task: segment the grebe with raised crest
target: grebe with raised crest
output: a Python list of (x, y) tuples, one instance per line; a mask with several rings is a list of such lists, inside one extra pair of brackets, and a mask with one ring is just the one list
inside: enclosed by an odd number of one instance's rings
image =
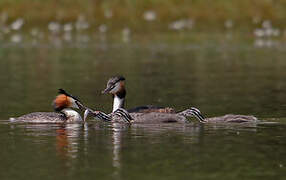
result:
[(75, 97), (69, 94), (64, 90), (63, 89), (59, 89), (59, 94), (54, 100), (52, 104), (53, 104), (54, 110), (57, 112), (35, 112), (20, 116), (21, 117), (14, 118), (10, 118), (10, 122), (16, 122), (37, 123), (79, 123), (83, 122), (83, 120), (80, 115), (77, 111), (70, 109), (73, 108), (84, 110), (84, 108), (81, 102)]

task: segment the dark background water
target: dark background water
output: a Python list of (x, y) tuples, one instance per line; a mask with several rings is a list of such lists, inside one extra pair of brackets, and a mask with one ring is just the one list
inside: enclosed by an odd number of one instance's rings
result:
[[(285, 48), (281, 46), (256, 48), (250, 42), (227, 42), (220, 40), (203, 43), (152, 41), (142, 41), (127, 43), (114, 42), (94, 43), (81, 45), (75, 44), (58, 47), (50, 44), (41, 44), (35, 45), (27, 44), (15, 45), (11, 44), (1, 45), (0, 54), (0, 121), (0, 179), (95, 179), (191, 179), (284, 179), (286, 174), (285, 134), (286, 74)], [(109, 77), (118, 74), (125, 75), (127, 90), (127, 108), (138, 105), (151, 104), (174, 107), (179, 110), (194, 106), (200, 109), (205, 116), (210, 117), (231, 113), (256, 115), (263, 123), (247, 125), (202, 125), (197, 122), (181, 125), (176, 124), (144, 126), (140, 125), (124, 127), (91, 121), (84, 125), (45, 125), (9, 124), (6, 119), (35, 111), (52, 111), (51, 102), (57, 94), (57, 88), (63, 88), (77, 96), (90, 107), (107, 112), (111, 111), (112, 98), (100, 93), (104, 88)]]
[(51, 45), (41, 45), (5, 46), (0, 49), (0, 57), (1, 99), (0, 118), (7, 119), (12, 116), (18, 116), (24, 113), (35, 111), (45, 111), (52, 110), (51, 103), (56, 94), (58, 88), (63, 88), (77, 96), (86, 104), (96, 109), (111, 111), (112, 98), (101, 94), (101, 90), (103, 90), (109, 77), (120, 74), (125, 76), (127, 85), (127, 107), (133, 107), (137, 105), (152, 104), (175, 107), (180, 110), (192, 106), (197, 107), (208, 116), (222, 115), (228, 113), (237, 113), (252, 114), (262, 118), (269, 117), (281, 118), (285, 116), (286, 95), (284, 91), (286, 84), (285, 80), (286, 74), (285, 50), (281, 47), (265, 48), (257, 48), (241, 42), (235, 44), (216, 42), (211, 42), (207, 44), (177, 43), (145, 43), (106, 43), (90, 44), (83, 46), (65, 46), (57, 48)]

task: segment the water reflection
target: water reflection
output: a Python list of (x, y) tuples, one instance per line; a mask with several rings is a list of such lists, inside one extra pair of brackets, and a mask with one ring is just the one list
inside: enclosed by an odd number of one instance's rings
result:
[(13, 22), (12, 23), (10, 26), (12, 30), (20, 30), (21, 28), (24, 24), (24, 19), (22, 18), (20, 18), (18, 19)]
[(143, 16), (144, 20), (148, 21), (152, 21), (156, 20), (157, 17), (156, 12), (155, 12), (151, 10), (144, 12)]
[(113, 17), (113, 13), (111, 9), (106, 9), (104, 12), (104, 14), (105, 18), (109, 19)]
[[(233, 136), (238, 136), (242, 133), (248, 132), (255, 133), (257, 132), (258, 125), (254, 123), (230, 124), (202, 124), (198, 123), (180, 124), (176, 123), (164, 124), (133, 124), (132, 126), (128, 126), (116, 123), (112, 124), (112, 151), (113, 155), (112, 160), (112, 166), (114, 167), (113, 176), (117, 178), (121, 177), (122, 171), (122, 165), (124, 162), (123, 157), (128, 156), (139, 158), (138, 155), (142, 159), (141, 155), (136, 152), (129, 150), (129, 147), (134, 148), (132, 143), (141, 142), (141, 138), (145, 140), (146, 138), (145, 145), (147, 150), (149, 146), (156, 144), (167, 144), (171, 145), (175, 137), (180, 137), (182, 144), (204, 144), (204, 140), (210, 136), (214, 135), (215, 137), (218, 132), (222, 131)], [(124, 141), (128, 141), (128, 144), (124, 144), (123, 145)], [(263, 126), (266, 125), (262, 122)], [(131, 138), (128, 140), (125, 138)]]
[(21, 34), (17, 33), (18, 34), (13, 34), (11, 37), (11, 42), (14, 43), (18, 43), (22, 42), (22, 38), (23, 39)]
[(257, 47), (275, 47), (279, 45), (279, 41), (277, 39), (280, 35), (280, 31), (279, 29), (272, 26), (272, 22), (269, 20), (264, 20), (261, 24), (261, 28), (258, 28), (254, 29), (253, 33), (256, 39), (254, 41), (254, 46)]
[(120, 177), (121, 163), (121, 159), (120, 154), (121, 156), (122, 139), (122, 135), (128, 126), (122, 126), (122, 124), (114, 123), (112, 125), (112, 138), (113, 150), (112, 165), (115, 169), (113, 173), (113, 175), (115, 178), (119, 178)]
[[(81, 141), (85, 142), (86, 140), (87, 142), (88, 132), (87, 124), (31, 124), (11, 124), (10, 127), (11, 129), (20, 128), (25, 131), (25, 136), (40, 137), (38, 138), (31, 138), (32, 141), (37, 144), (46, 143), (48, 137), (54, 137), (55, 135), (55, 142), (56, 152), (59, 157), (63, 159), (70, 159), (70, 158), (74, 159), (78, 157), (79, 147), (79, 142)], [(86, 148), (83, 149), (86, 151)]]
[[(72, 21), (62, 23), (56, 20), (47, 23), (44, 30), (42, 27), (28, 27), (28, 33), (22, 28), (25, 24), (24, 18), (20, 17), (10, 24), (7, 24), (7, 18), (5, 14), (0, 15), (0, 37), (1, 41), (17, 44), (24, 43), (33, 43), (31, 44), (48, 43), (56, 47), (61, 47), (65, 44), (70, 44), (70, 42), (79, 43), (80, 46), (82, 43), (97, 42), (98, 39), (105, 42), (108, 39), (112, 39), (115, 37), (121, 37), (122, 41), (126, 43), (132, 42), (130, 34), (134, 31), (132, 27), (126, 26), (120, 31), (114, 31), (111, 26), (105, 23), (99, 25), (95, 27), (91, 27), (92, 23), (88, 21), (84, 15), (79, 15), (76, 21), (72, 22)], [(276, 47), (283, 43), (283, 30), (273, 26), (271, 20), (264, 20), (253, 18), (257, 27), (251, 30), (247, 33), (241, 32), (241, 36), (248, 38), (251, 31), (253, 35), (252, 39), (255, 47)], [(177, 32), (186, 32), (186, 36), (190, 36), (190, 43), (194, 41), (192, 36), (196, 37), (197, 36), (187, 32), (194, 29), (195, 25), (195, 20), (188, 18), (182, 18), (168, 23), (166, 28), (173, 30), (179, 38), (182, 35)], [(228, 18), (223, 24), (227, 31), (220, 33), (226, 36), (226, 40), (232, 39), (232, 33), (236, 32), (234, 26), (234, 20)], [(147, 21), (154, 22), (157, 18), (156, 13), (151, 10), (143, 13), (143, 18)], [(112, 11), (106, 10), (105, 15), (107, 19), (112, 17)], [(207, 41), (212, 40), (213, 36), (207, 39)], [(155, 23), (147, 23), (150, 24), (157, 24)], [(136, 33), (134, 33), (136, 39)], [(200, 36), (199, 40), (203, 36)], [(200, 40), (204, 42), (204, 39)]]
[(90, 25), (89, 24), (86, 19), (84, 15), (79, 15), (76, 22), (75, 23), (75, 27), (77, 31), (80, 31), (88, 29)]
[(122, 31), (122, 38), (123, 42), (129, 42), (130, 40), (130, 36), (131, 32), (129, 28), (124, 28)]
[(229, 19), (227, 20), (226, 20), (224, 24), (225, 28), (230, 29), (232, 28), (234, 23), (233, 24), (233, 20)]
[[(94, 121), (84, 125), (74, 124), (60, 125), (34, 124), (3, 124), (1, 121), (0, 132), (2, 142), (8, 139), (8, 146), (1, 146), (1, 160), (9, 162), (4, 158), (9, 155), (9, 159), (16, 157), (17, 169), (28, 162), (29, 169), (43, 170), (46, 175), (53, 173), (57, 176), (63, 175), (63, 179), (66, 175), (85, 174), (84, 177), (96, 176), (105, 177), (104, 179), (125, 179), (130, 176), (146, 178), (167, 177), (170, 173), (182, 178), (187, 176), (196, 177), (195, 172), (199, 176), (208, 177), (216, 175), (220, 177), (236, 175), (246, 169), (253, 167), (256, 174), (263, 171), (276, 172), (285, 167), (283, 144), (285, 137), (285, 124), (262, 122), (258, 124), (201, 124), (197, 123), (181, 124), (174, 123), (168, 124), (134, 124), (130, 126), (119, 124), (111, 124)], [(257, 170), (256, 164), (260, 159), (262, 163)], [(217, 164), (222, 165), (218, 170)], [(11, 170), (7, 165), (6, 169)]]
[[(56, 143), (57, 151), (60, 156), (64, 158), (76, 158), (78, 157), (79, 147), (79, 139), (81, 134), (83, 133), (83, 137), (87, 137), (88, 131), (87, 133), (87, 129), (82, 126), (86, 126), (85, 125), (77, 124), (66, 124), (57, 129), (56, 132)], [(87, 138), (83, 138), (84, 142), (86, 139)]]
[(176, 30), (191, 29), (192, 29), (194, 25), (194, 21), (191, 19), (180, 19), (178, 20), (173, 22), (169, 24), (169, 29)]
[(50, 22), (48, 25), (48, 30), (51, 31), (52, 34), (56, 34), (60, 32), (61, 28), (61, 26), (59, 22)]

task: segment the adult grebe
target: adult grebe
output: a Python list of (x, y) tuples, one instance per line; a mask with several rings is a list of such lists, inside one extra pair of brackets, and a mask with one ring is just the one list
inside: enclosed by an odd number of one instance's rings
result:
[(65, 91), (63, 89), (59, 89), (59, 95), (54, 99), (53, 104), (54, 110), (57, 112), (35, 112), (31, 113), (15, 118), (10, 118), (11, 123), (12, 122), (17, 122), (38, 123), (76, 123), (83, 122), (83, 120), (78, 112), (75, 111), (69, 108), (75, 108), (79, 109), (84, 110), (84, 108), (80, 101), (75, 97), (69, 94)]
[[(133, 119), (133, 122), (144, 123), (155, 123), (178, 122), (184, 122), (188, 121), (186, 117), (193, 117), (197, 118), (200, 122), (204, 122), (204, 118), (200, 112), (197, 108), (193, 108), (187, 109), (181, 112), (176, 113), (174, 109), (167, 107), (167, 108), (152, 106), (154, 105), (148, 105), (144, 106), (141, 106), (127, 110), (127, 111)], [(112, 94), (113, 98), (113, 108), (112, 112), (114, 112), (119, 108), (124, 108), (125, 97), (126, 95), (125, 82), (125, 78), (122, 76), (117, 76), (113, 77), (108, 80), (106, 89), (102, 91), (102, 93), (107, 94), (107, 93)]]
[[(113, 98), (113, 108), (112, 112), (113, 112), (119, 108), (124, 108), (125, 99), (126, 95), (125, 82), (125, 78), (122, 76), (116, 76), (112, 77), (108, 80), (106, 89), (101, 92), (104, 94), (108, 94), (106, 93), (112, 94)], [(172, 108), (166, 107), (168, 108), (154, 106), (152, 105), (146, 105), (144, 106), (140, 106), (130, 109), (126, 110), (130, 113), (144, 113), (151, 112), (170, 113), (175, 113), (175, 110)]]
[[(134, 122), (143, 123), (176, 122), (183, 122), (187, 121), (186, 117), (190, 116), (195, 117), (201, 122), (211, 122), (215, 123), (224, 122), (235, 122), (239, 123), (244, 122), (256, 122), (257, 118), (253, 116), (243, 115), (238, 115), (228, 114), (220, 117), (204, 118), (201, 113), (197, 108), (191, 108), (178, 113), (176, 113), (174, 109), (169, 107), (165, 108), (150, 105), (142, 106), (134, 108), (127, 110), (132, 118)], [(107, 93), (112, 94), (113, 98), (113, 112), (120, 108), (124, 108), (124, 105), (126, 93), (125, 84), (125, 78), (122, 76), (114, 76), (108, 80), (106, 89), (101, 92), (107, 95)]]

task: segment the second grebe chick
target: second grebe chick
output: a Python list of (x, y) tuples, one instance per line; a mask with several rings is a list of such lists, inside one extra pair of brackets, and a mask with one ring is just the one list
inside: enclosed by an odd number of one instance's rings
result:
[(14, 118), (10, 118), (11, 123), (12, 122), (16, 122), (37, 123), (76, 123), (83, 122), (83, 120), (80, 115), (79, 113), (74, 110), (73, 110), (69, 108), (83, 109), (83, 107), (81, 103), (77, 98), (72, 96), (62, 89), (59, 89), (59, 95), (54, 99), (53, 104), (54, 110), (57, 112), (35, 112), (20, 116), (21, 117)]

